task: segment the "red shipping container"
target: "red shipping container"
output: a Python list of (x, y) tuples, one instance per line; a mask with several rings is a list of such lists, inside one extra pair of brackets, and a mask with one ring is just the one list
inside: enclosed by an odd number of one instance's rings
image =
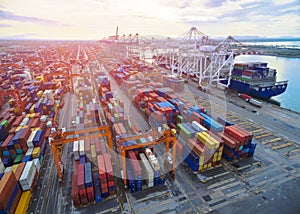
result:
[(128, 153), (128, 157), (130, 160), (131, 165), (134, 172), (135, 176), (141, 176), (142, 174), (142, 169), (138, 161), (134, 152), (133, 151), (129, 151)]
[[(108, 187), (112, 187), (116, 185), (115, 184), (114, 181), (109, 181), (108, 183)], [(113, 177), (112, 176), (112, 178), (113, 178)]]
[(0, 181), (0, 210), (5, 209), (10, 198), (13, 192), (12, 193), (12, 189), (17, 183), (17, 181), (15, 176), (13, 172), (11, 171), (6, 173), (5, 173)]
[(80, 202), (79, 193), (77, 185), (77, 174), (73, 174), (72, 181), (72, 190), (71, 190), (72, 192), (71, 193), (74, 206), (76, 207), (80, 206)]
[(203, 154), (204, 153), (204, 149), (198, 144), (197, 143), (197, 139), (195, 138), (191, 139), (190, 138), (187, 142), (187, 145), (195, 152), (199, 155)]
[(9, 134), (15, 134), (15, 129), (16, 131), (17, 127), (11, 127), (10, 131), (9, 129)]
[(234, 125), (230, 126), (225, 126), (225, 133), (226, 133), (242, 143), (244, 143), (246, 141), (246, 137), (245, 136), (241, 131), (236, 128), (237, 125)]
[(86, 190), (84, 189), (79, 189), (79, 194), (80, 200), (82, 205), (86, 205), (88, 201), (87, 200)]
[(18, 117), (17, 118), (13, 124), (11, 125), (14, 127), (20, 126), (19, 125), (25, 117), (25, 115), (22, 115)]
[(106, 181), (106, 171), (104, 161), (103, 155), (98, 155), (97, 157), (98, 169), (100, 177), (100, 180), (105, 179)]
[(46, 121), (42, 121), (41, 123), (40, 121), (39, 127), (41, 130), (45, 130), (44, 129), (46, 126)]
[(79, 164), (78, 167), (78, 172), (77, 185), (79, 189), (83, 189), (85, 188), (85, 184), (84, 169), (84, 164)]
[(22, 164), (21, 162), (16, 170), (15, 175), (17, 181), (18, 179), (18, 182), (22, 174), (23, 170), (25, 167), (26, 163), (24, 162), (22, 162)]
[(107, 152), (106, 148), (104, 143), (100, 143), (100, 144), (102, 155), (106, 154)]
[(92, 187), (88, 187), (87, 189), (86, 187), (87, 196), (88, 200), (90, 203), (94, 201), (95, 200), (94, 193), (94, 188)]
[(14, 136), (14, 134), (10, 134), (10, 136), (9, 134), (3, 143), (2, 143), (1, 147), (7, 147), (7, 146)]

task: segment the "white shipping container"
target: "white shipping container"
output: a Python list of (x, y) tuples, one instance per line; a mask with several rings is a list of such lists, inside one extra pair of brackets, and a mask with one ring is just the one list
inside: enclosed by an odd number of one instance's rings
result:
[(26, 126), (29, 121), (29, 118), (25, 117), (20, 124), (20, 126)]
[(84, 144), (85, 146), (84, 141), (85, 140), (80, 140), (79, 143), (79, 154), (81, 155), (85, 155)]
[(207, 129), (196, 121), (192, 121), (192, 127), (198, 132), (208, 131), (207, 130)]
[(37, 170), (33, 161), (28, 161), (25, 166), (23, 170), (22, 174), (19, 181), (21, 185), (21, 186), (26, 185), (31, 186), (36, 173), (37, 173)]
[(37, 130), (33, 130), (35, 131), (32, 131), (27, 141), (27, 144), (28, 148), (33, 148), (34, 147), (33, 142), (33, 140), (36, 134)]
[(25, 156), (31, 156), (32, 153), (34, 148), (29, 148), (26, 153)]
[(4, 171), (4, 173), (10, 172), (12, 169), (11, 165), (10, 167), (6, 167)]
[(47, 120), (48, 116), (46, 115), (42, 115), (40, 118), (41, 123), (42, 122)]
[(37, 171), (40, 172), (41, 164), (40, 165), (40, 160), (38, 158), (34, 158), (33, 160), (36, 168), (37, 168)]
[(160, 170), (160, 166), (156, 158), (152, 152), (149, 148), (146, 148), (145, 150), (145, 154), (149, 160), (150, 164), (152, 167), (154, 171), (156, 171)]
[(79, 142), (78, 141), (74, 141), (73, 146), (73, 148), (74, 160), (79, 160)]
[(0, 159), (0, 173), (2, 173), (5, 169), (5, 167), (2, 161), (1, 156)]
[(144, 154), (142, 153), (139, 154), (141, 160), (141, 164), (143, 171), (143, 176), (145, 179), (149, 179), (154, 178), (154, 173), (152, 168), (148, 160)]

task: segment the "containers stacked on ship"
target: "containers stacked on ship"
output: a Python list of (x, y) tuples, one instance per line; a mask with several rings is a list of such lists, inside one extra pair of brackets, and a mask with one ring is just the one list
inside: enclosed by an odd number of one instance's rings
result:
[[(86, 189), (85, 184), (85, 165), (84, 163), (80, 163), (78, 166), (78, 167), (77, 184), (79, 196), (81, 204), (82, 205), (87, 205), (88, 201)], [(77, 205), (77, 202), (76, 203)]]
[(103, 155), (98, 155), (97, 157), (98, 169), (100, 180), (101, 194), (102, 198), (105, 198), (109, 196), (107, 181), (107, 177), (106, 170), (105, 166), (104, 157)]
[(22, 192), (21, 188), (15, 176), (14, 172), (11, 171), (3, 174), (1, 179), (0, 180), (0, 213), (15, 213), (17, 207), (21, 196)]
[(153, 182), (154, 186), (156, 186), (162, 183), (164, 183), (164, 179), (161, 179), (160, 166), (158, 161), (154, 154), (151, 150), (150, 148), (146, 148), (144, 152), (146, 157), (147, 157), (150, 164), (154, 172), (154, 177)]
[(131, 165), (129, 160), (126, 160), (126, 164), (127, 168), (126, 166), (127, 181), (127, 185), (129, 185), (130, 192), (132, 193), (137, 191), (136, 184), (136, 182), (133, 170), (132, 169)]
[(150, 164), (148, 160), (145, 155), (146, 154), (140, 153), (139, 156), (141, 161), (141, 165), (143, 169), (143, 179), (145, 180), (148, 187), (153, 187), (154, 185), (154, 173), (153, 169)]
[(142, 169), (134, 151), (129, 151), (128, 154), (129, 162), (131, 166), (131, 168), (133, 172), (134, 179), (136, 183), (136, 191), (138, 191), (142, 190), (142, 183), (143, 179), (142, 174)]
[(231, 126), (226, 126), (225, 128), (225, 132), (221, 136), (224, 141), (225, 144), (223, 154), (223, 158), (227, 160), (228, 161), (232, 161), (236, 159), (239, 159), (243, 157), (252, 157), (254, 154), (256, 148), (256, 144), (252, 142), (253, 134), (243, 129), (237, 125), (233, 125)]
[(178, 123), (177, 125), (178, 131), (177, 135), (178, 151), (181, 155), (183, 159), (188, 165), (194, 173), (213, 167), (218, 166), (222, 157), (223, 145), (224, 144), (222, 140), (214, 138), (212, 135), (208, 133), (206, 128), (196, 121), (192, 121), (192, 123)]
[(103, 154), (103, 156), (105, 165), (106, 173), (107, 182), (108, 190), (110, 196), (115, 195), (115, 186), (113, 170), (112, 165), (111, 158), (109, 154), (107, 153)]

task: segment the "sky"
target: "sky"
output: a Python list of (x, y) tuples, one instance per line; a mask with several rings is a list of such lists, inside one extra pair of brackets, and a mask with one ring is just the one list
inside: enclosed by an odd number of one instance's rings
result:
[(158, 35), (174, 37), (182, 35), (186, 32), (193, 26), (205, 34), (211, 36), (259, 36), (272, 37), (289, 36), (300, 37), (300, 0), (0, 0), (0, 38), (13, 38), (50, 39), (100, 39), (114, 34), (118, 25), (120, 35), (136, 34), (143, 35)]

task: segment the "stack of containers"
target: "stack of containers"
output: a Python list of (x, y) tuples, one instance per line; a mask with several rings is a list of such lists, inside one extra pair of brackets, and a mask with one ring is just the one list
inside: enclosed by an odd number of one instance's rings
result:
[(104, 153), (106, 154), (103, 154), (106, 171), (106, 173), (108, 188), (109, 194), (110, 196), (115, 194), (115, 185), (113, 171), (110, 155), (108, 153)]
[(147, 148), (145, 150), (145, 154), (148, 159), (149, 162), (154, 172), (154, 178), (153, 183), (154, 181), (154, 186), (159, 185), (161, 183), (160, 180), (160, 166), (157, 159), (153, 153), (152, 153), (151, 149)]
[(142, 179), (143, 181), (142, 174), (142, 169), (136, 156), (134, 152), (135, 151), (129, 151), (128, 154), (129, 162), (130, 160), (131, 167), (133, 171), (136, 182), (136, 190), (138, 191), (142, 190)]
[(179, 142), (178, 147), (180, 147), (178, 151), (182, 151), (181, 155), (184, 161), (185, 161), (194, 173), (219, 165), (222, 156), (223, 146), (223, 141), (219, 139), (216, 139), (206, 132), (208, 130), (199, 123), (193, 120), (192, 123), (185, 123), (177, 124), (179, 131), (177, 137)]
[(73, 146), (73, 150), (74, 160), (79, 160), (80, 156), (79, 155), (79, 141), (74, 141)]
[(153, 187), (154, 185), (154, 172), (150, 164), (145, 155), (146, 154), (140, 153), (139, 156), (141, 161), (141, 165), (143, 169), (143, 177), (146, 182), (148, 186), (149, 187)]
[(91, 160), (91, 156), (90, 147), (91, 149), (90, 144), (90, 140), (89, 139), (85, 139), (85, 143), (84, 147), (85, 145), (84, 151), (85, 149), (85, 155), (88, 161), (89, 160), (90, 161)]
[(108, 197), (109, 194), (108, 189), (106, 174), (106, 171), (104, 159), (103, 155), (98, 155), (97, 157), (98, 169), (100, 178), (101, 194), (102, 198), (107, 197)]
[(91, 164), (90, 162), (86, 162), (84, 165), (85, 175), (85, 185), (88, 201), (89, 203), (94, 202), (95, 199), (94, 194), (93, 182), (92, 173)]
[(78, 167), (78, 172), (77, 183), (79, 195), (80, 200), (82, 205), (86, 205), (88, 203), (87, 194), (86, 196), (85, 179), (85, 165), (83, 164), (79, 164)]
[(101, 191), (101, 187), (99, 173), (95, 173), (93, 176), (94, 182), (94, 188), (95, 198), (96, 202), (101, 202), (102, 200)]
[(79, 207), (81, 203), (80, 200), (79, 196), (78, 181), (78, 167), (79, 163), (78, 161), (74, 161), (74, 172), (72, 178), (72, 188), (71, 193), (73, 204), (75, 207)]
[(1, 181), (0, 179), (0, 213), (14, 213), (16, 209), (20, 199), (22, 191), (21, 191), (19, 183), (17, 181), (15, 176), (13, 172), (9, 172), (3, 174)]
[(25, 166), (24, 168), (21, 176), (19, 182), (23, 191), (25, 191), (29, 190), (32, 192), (35, 185), (37, 181), (38, 175), (38, 173), (36, 167), (34, 163), (34, 161), (28, 161)]
[(0, 173), (2, 173), (5, 169), (5, 167), (2, 161), (2, 158), (0, 156)]
[(27, 209), (29, 205), (30, 200), (32, 196), (32, 193), (30, 191), (27, 191), (23, 192), (20, 199), (17, 207), (15, 213), (26, 214)]
[(228, 161), (232, 161), (232, 160), (241, 158), (242, 157), (252, 157), (254, 154), (256, 148), (256, 144), (252, 143), (253, 134), (243, 129), (237, 125), (233, 125), (231, 126), (227, 126), (225, 127), (225, 131), (222, 136), (222, 140), (223, 139), (225, 144), (223, 153), (223, 157)]
[(133, 171), (131, 166), (128, 159), (127, 161), (126, 159), (126, 167), (127, 165), (126, 169), (127, 179), (127, 184), (129, 184), (129, 188), (131, 193), (135, 192), (137, 191), (136, 187), (136, 183)]

